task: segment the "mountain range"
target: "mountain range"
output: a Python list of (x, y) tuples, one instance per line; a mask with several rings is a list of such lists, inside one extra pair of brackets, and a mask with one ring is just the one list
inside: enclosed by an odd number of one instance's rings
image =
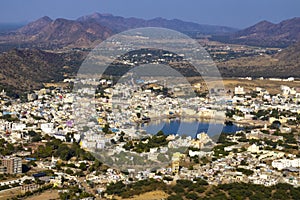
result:
[(56, 49), (68, 47), (91, 47), (110, 36), (119, 32), (134, 28), (147, 27), (161, 27), (171, 29), (191, 35), (204, 34), (221, 34), (233, 32), (237, 30), (233, 28), (223, 26), (203, 25), (191, 22), (187, 22), (176, 19), (169, 20), (162, 18), (158, 18), (147, 20), (136, 18), (127, 18), (105, 14), (94, 13), (94, 14), (81, 17), (76, 20), (69, 20), (60, 18), (53, 20), (46, 16), (28, 24), (19, 29), (0, 36), (0, 46), (10, 48), (15, 45), (17, 48), (18, 46), (25, 47), (35, 47), (45, 49)]
[(212, 38), (212, 39), (228, 43), (243, 44), (252, 46), (275, 47), (286, 47), (300, 40), (300, 17), (296, 17), (291, 19), (285, 20), (277, 24), (272, 23), (267, 21), (262, 21), (252, 26), (242, 30), (229, 34), (225, 34), (216, 36)]
[(183, 21), (178, 19), (174, 19), (170, 20), (159, 17), (152, 19), (148, 20), (137, 18), (126, 18), (118, 16), (114, 16), (110, 14), (103, 14), (96, 13), (89, 15), (78, 18), (77, 21), (86, 22), (91, 21), (95, 21), (98, 23), (110, 28), (114, 32), (112, 33), (117, 33), (123, 31), (134, 28), (149, 27), (159, 27), (171, 29), (188, 34), (213, 34), (228, 33), (236, 31), (237, 29), (229, 27), (223, 26), (206, 25)]
[(209, 35), (211, 40), (216, 40), (224, 43), (245, 44), (243, 45), (270, 47), (286, 47), (300, 40), (300, 17), (296, 17), (291, 19), (285, 20), (277, 24), (266, 21), (262, 21), (250, 27), (240, 30), (234, 28), (223, 26), (206, 25), (183, 21), (178, 19), (172, 19), (156, 18), (148, 20), (137, 18), (126, 18), (109, 14), (104, 14), (94, 13), (94, 14), (83, 16), (75, 20), (69, 20), (60, 18), (53, 20), (46, 16), (30, 23), (16, 30), (5, 33), (1, 33), (0, 38), (0, 49), (9, 49), (12, 47), (35, 47), (43, 49), (56, 49), (70, 47), (82, 47), (86, 48), (94, 46), (108, 37), (112, 35), (132, 28), (149, 27), (161, 27), (175, 30), (186, 34), (193, 37), (201, 35)]

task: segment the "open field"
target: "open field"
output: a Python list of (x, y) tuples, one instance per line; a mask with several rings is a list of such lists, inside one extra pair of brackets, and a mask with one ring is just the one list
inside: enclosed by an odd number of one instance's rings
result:
[[(48, 190), (46, 191), (23, 199), (30, 200), (60, 200), (59, 195), (57, 190)], [(16, 187), (11, 189), (0, 191), (0, 200), (7, 200), (17, 196), (17, 195), (21, 194), (21, 192), (20, 187)]]

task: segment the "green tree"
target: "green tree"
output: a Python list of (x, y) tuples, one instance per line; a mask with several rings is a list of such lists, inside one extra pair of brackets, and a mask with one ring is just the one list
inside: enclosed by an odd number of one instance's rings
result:
[(168, 197), (167, 200), (183, 200), (183, 198), (179, 195), (172, 195)]
[(87, 169), (87, 168), (86, 164), (82, 162), (82, 164), (81, 162), (79, 167), (82, 171), (86, 171)]
[(196, 193), (192, 192), (187, 194), (186, 195), (187, 200), (188, 199), (195, 200), (199, 199), (198, 195)]
[(73, 170), (72, 170), (69, 168), (68, 167), (65, 171), (65, 173), (68, 173), (66, 174), (72, 175), (73, 174)]

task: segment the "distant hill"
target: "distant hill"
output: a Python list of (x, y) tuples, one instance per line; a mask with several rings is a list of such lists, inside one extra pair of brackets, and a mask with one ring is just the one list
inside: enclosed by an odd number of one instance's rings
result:
[(129, 18), (107, 14), (93, 13), (93, 14), (80, 17), (76, 20), (58, 19), (53, 20), (46, 16), (30, 23), (16, 30), (16, 26), (13, 30), (5, 33), (1, 33), (1, 23), (0, 26), (0, 51), (14, 47), (35, 47), (45, 49), (55, 49), (67, 47), (92, 47), (97, 43), (104, 40), (108, 37), (119, 32), (134, 28), (145, 27), (159, 27), (171, 29), (187, 34), (193, 37), (200, 35), (210, 35), (212, 40), (228, 43), (242, 44), (255, 46), (272, 47), (286, 47), (300, 40), (300, 17), (296, 17), (291, 19), (285, 20), (277, 24), (266, 21), (262, 21), (254, 25), (242, 30), (238, 30), (234, 28), (223, 26), (206, 25), (183, 21), (178, 19), (172, 19), (156, 18), (148, 20), (133, 17)]
[(249, 45), (255, 46), (276, 47), (286, 47), (300, 40), (300, 17), (296, 17), (291, 19), (285, 20), (277, 24), (272, 23), (267, 21), (262, 21), (252, 26), (234, 33), (212, 37), (213, 40), (229, 43), (233, 43)]
[(53, 20), (46, 16), (34, 21), (15, 31), (0, 36), (0, 49), (2, 45), (2, 52), (12, 47), (29, 47), (27, 48), (35, 47), (45, 49), (56, 49), (68, 47), (92, 47), (97, 43), (106, 39), (107, 37), (125, 30), (141, 27), (161, 27), (176, 30), (190, 35), (205, 34), (215, 34), (234, 32), (237, 29), (223, 26), (202, 25), (195, 23), (182, 21), (177, 19), (169, 20), (161, 18), (158, 18), (147, 20), (136, 18), (127, 18), (105, 14), (94, 13), (94, 14), (81, 17), (76, 20), (69, 20), (60, 18)]
[(13, 44), (20, 45), (23, 47), (36, 47), (46, 49), (51, 49), (69, 47), (89, 47), (96, 41), (101, 41), (112, 35), (111, 30), (99, 24), (94, 21), (87, 21), (83, 22), (71, 20), (61, 19), (52, 20), (48, 17), (44, 17), (30, 23), (14, 32), (4, 35), (0, 37), (0, 41), (3, 45), (8, 44)]
[(183, 21), (178, 19), (174, 19), (170, 20), (158, 17), (153, 19), (147, 20), (142, 19), (138, 18), (126, 18), (118, 16), (114, 16), (110, 14), (93, 13), (93, 14), (81, 17), (76, 20), (79, 21), (84, 22), (92, 20), (111, 29), (115, 33), (134, 28), (147, 27), (161, 27), (170, 29), (174, 30), (188, 34), (193, 34), (197, 33), (202, 34), (212, 34), (229, 33), (237, 31), (237, 29), (229, 27), (223, 26), (206, 25)]
[(226, 62), (218, 63), (218, 66), (223, 76), (232, 77), (248, 77), (246, 76), (255, 77), (280, 77), (284, 78), (289, 77), (296, 77), (300, 78), (300, 42), (295, 43), (295, 44), (288, 47), (284, 49), (280, 52), (274, 55), (270, 56), (271, 55), (258, 56), (250, 57), (246, 57), (230, 60)]
[(24, 26), (16, 31), (19, 34), (29, 35), (33, 35), (37, 34), (42, 30), (48, 25), (52, 22), (52, 19), (46, 16), (39, 19)]

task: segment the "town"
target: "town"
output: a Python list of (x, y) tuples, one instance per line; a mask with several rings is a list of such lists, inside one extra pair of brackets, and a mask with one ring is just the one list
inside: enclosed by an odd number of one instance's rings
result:
[[(112, 79), (88, 79), (88, 85), (99, 85), (94, 101), (95, 116), (87, 110), (85, 114), (78, 117), (73, 105), (76, 98), (68, 85), (82, 80), (65, 79), (65, 87), (53, 87), (44, 88), (28, 94), (26, 99), (12, 99), (2, 91), (1, 95), (0, 148), (1, 160), (0, 173), (1, 179), (0, 186), (1, 192), (11, 191), (14, 197), (24, 197), (49, 190), (55, 190), (62, 199), (76, 197), (81, 199), (114, 198), (120, 194), (113, 189), (121, 184), (128, 185), (147, 180), (156, 180), (171, 185), (181, 180), (197, 181), (201, 180), (210, 185), (217, 185), (236, 183), (256, 184), (270, 187), (279, 184), (288, 184), (296, 188), (300, 183), (299, 133), (300, 111), (300, 88), (291, 88), (284, 83), (299, 81), (292, 78), (285, 80), (269, 80), (278, 82), (280, 93), (270, 94), (265, 88), (257, 87), (251, 90), (239, 86), (223, 91), (225, 96), (219, 99), (207, 92), (203, 95), (203, 83), (195, 83), (189, 87), (183, 84), (172, 86), (166, 78), (162, 80), (130, 79), (130, 84), (126, 82), (114, 83)], [(230, 133), (222, 132), (211, 134), (207, 132), (197, 132), (182, 134), (176, 132), (168, 134), (158, 130), (155, 134), (148, 134), (141, 125), (151, 124), (158, 120), (168, 123), (173, 120), (182, 120), (187, 118), (200, 123), (204, 122), (229, 126), (238, 125), (239, 129)], [(93, 93), (86, 88), (79, 91), (85, 94)], [(83, 98), (80, 103), (87, 101)]]

